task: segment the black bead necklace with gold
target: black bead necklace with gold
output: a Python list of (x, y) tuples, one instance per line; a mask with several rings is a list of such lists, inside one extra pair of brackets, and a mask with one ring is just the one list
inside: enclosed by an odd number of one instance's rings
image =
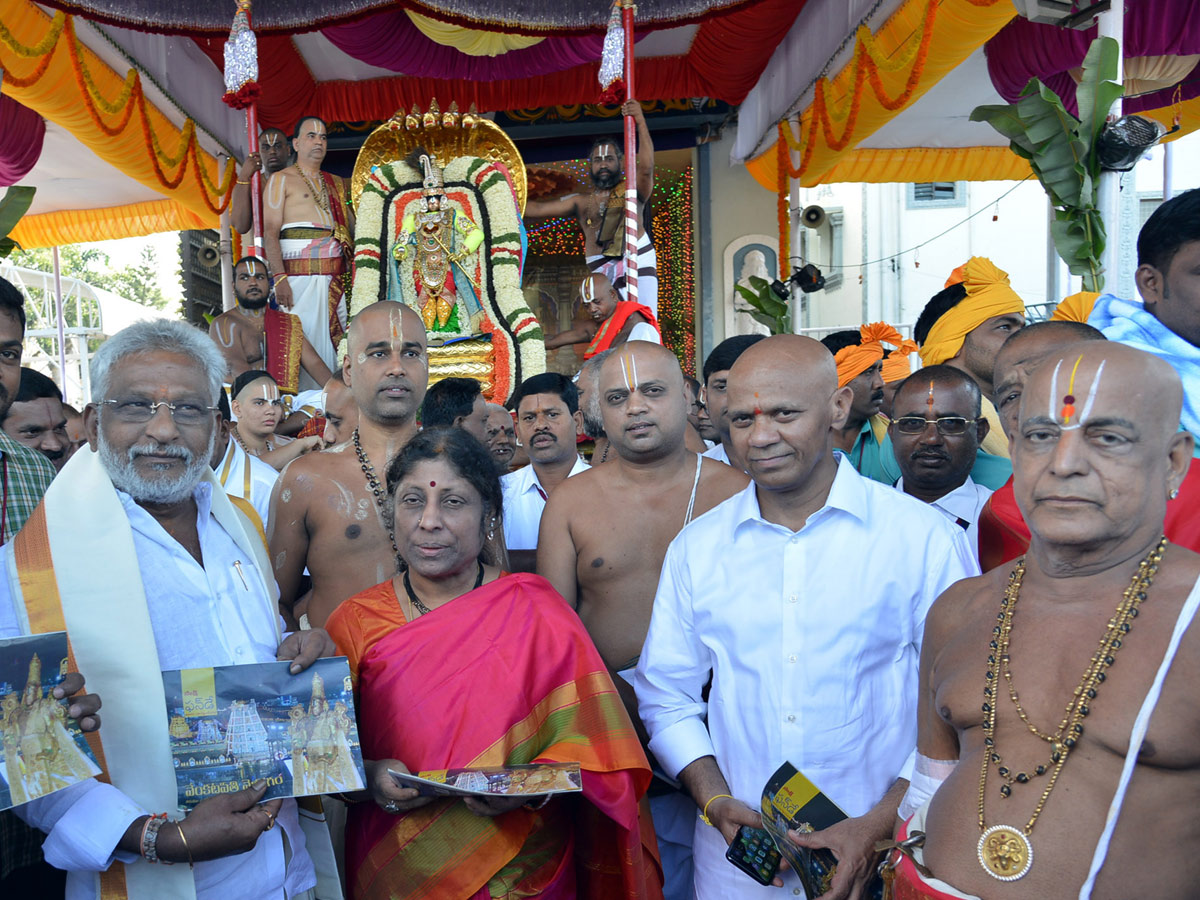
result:
[(352, 434), (352, 442), (360, 465), (382, 520), (385, 525), (395, 557), (399, 557), (398, 547), (395, 536), (394, 524), (386, 509), (387, 495), (377, 476), (374, 468), (367, 457), (360, 441), (359, 432), (357, 426)]
[[(985, 715), (982, 727), (985, 743), (979, 784), (978, 823), (981, 833), (977, 849), (979, 863), (990, 876), (1002, 881), (1014, 881), (1025, 876), (1033, 864), (1033, 851), (1030, 835), (1069, 756), (1084, 732), (1083, 720), (1090, 714), (1090, 706), (1131, 629), (1160, 565), (1167, 543), (1164, 535), (1154, 549), (1143, 558), (1114, 614), (1109, 620), (1098, 647), (1066, 707), (1066, 713), (1054, 734), (1045, 733), (1034, 726), (1020, 702), (1011, 674), (1009, 650), (1013, 619), (1025, 571), (1024, 558), (1019, 561), (1011, 574), (989, 645), (982, 710)], [(1001, 676), (1007, 683), (1008, 693), (1020, 719), (1032, 734), (1050, 744), (1049, 762), (1035, 766), (1032, 776), (1022, 770), (1015, 774), (1005, 765), (995, 742), (997, 695)], [(1049, 781), (1024, 828), (1000, 824), (986, 828), (984, 812), (987, 777), (993, 763), (1002, 780), (999, 792), (1002, 799), (1009, 799), (1015, 785), (1028, 785), (1034, 778), (1050, 772)]]

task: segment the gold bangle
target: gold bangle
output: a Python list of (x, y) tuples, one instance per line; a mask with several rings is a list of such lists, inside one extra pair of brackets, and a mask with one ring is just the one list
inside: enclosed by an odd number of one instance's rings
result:
[(288, 273), (282, 273), (275, 276), (274, 280), (277, 285), (279, 282), (288, 278)]
[(251, 181), (247, 180), (243, 181), (244, 180), (236, 180), (236, 183), (240, 185), (249, 185)]
[(707, 817), (707, 811), (712, 802), (720, 798), (724, 798), (735, 799), (729, 794), (716, 794), (708, 800), (704, 806), (701, 816), (702, 821), (707, 825), (714, 827), (716, 827), (712, 821)]
[(182, 819), (175, 822), (177, 829), (179, 835), (187, 853), (189, 868), (194, 868), (194, 861), (187, 841), (182, 828)]

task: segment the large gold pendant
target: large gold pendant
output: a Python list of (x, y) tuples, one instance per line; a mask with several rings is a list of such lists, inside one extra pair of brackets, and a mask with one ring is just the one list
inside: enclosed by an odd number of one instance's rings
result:
[(988, 874), (1001, 881), (1015, 881), (1026, 875), (1032, 866), (1033, 850), (1029, 839), (1018, 829), (1003, 825), (995, 825), (984, 831), (978, 843), (977, 854), (981, 865)]

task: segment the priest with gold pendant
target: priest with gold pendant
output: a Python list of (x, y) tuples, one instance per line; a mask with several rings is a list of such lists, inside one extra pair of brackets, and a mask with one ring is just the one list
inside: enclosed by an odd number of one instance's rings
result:
[(1200, 667), (1200, 634), (1189, 627), (1200, 604), (1200, 556), (1166, 541), (1163, 520), (1192, 459), (1193, 437), (1179, 428), (1182, 382), (1169, 364), (1119, 343), (1090, 342), (1062, 347), (1031, 375), (1011, 442), (1015, 496), (1032, 534), (1028, 553), (1013, 564), (958, 583), (940, 597), (927, 616), (923, 648), (916, 773), (901, 807), (900, 850), (891, 850), (887, 873), (896, 900), (919, 898), (1192, 898), (1200, 881), (1200, 826), (1187, 799), (1200, 791), (1200, 754), (1194, 738), (1200, 725), (1193, 684)]

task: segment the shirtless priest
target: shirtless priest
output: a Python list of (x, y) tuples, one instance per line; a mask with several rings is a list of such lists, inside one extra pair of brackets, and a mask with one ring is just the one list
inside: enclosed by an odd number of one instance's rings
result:
[(902, 817), (917, 809), (902, 834), (924, 832), (924, 846), (916, 851), (933, 878), (922, 876), (907, 856), (898, 863), (896, 897), (972, 897), (1001, 900), (1080, 897), (1181, 899), (1194, 897), (1200, 878), (1200, 825), (1192, 810), (1200, 788), (1200, 715), (1193, 689), (1200, 672), (1200, 634), (1186, 630), (1200, 598), (1200, 557), (1162, 539), (1165, 507), (1185, 476), (1193, 451), (1192, 435), (1177, 430), (1182, 402), (1181, 380), (1166, 362), (1118, 343), (1092, 342), (1062, 346), (1034, 371), (1022, 398), (1018, 428), (1011, 438), (1015, 494), (1033, 536), (1024, 559), (953, 586), (938, 599), (927, 618), (922, 660), (917, 774), (901, 808)]
[(226, 380), (229, 384), (246, 370), (265, 370), (270, 372), (283, 393), (294, 395), (300, 391), (318, 388), (330, 379), (330, 370), (304, 335), (299, 319), (269, 307), (270, 277), (265, 261), (248, 255), (234, 265), (234, 290), (237, 306), (214, 317), (208, 331), (226, 359), (227, 369)]
[[(718, 461), (705, 459), (685, 447), (688, 407), (683, 375), (674, 354), (659, 345), (635, 341), (613, 352), (602, 365), (599, 377), (600, 407), (612, 451), (608, 462), (567, 479), (550, 496), (541, 521), (537, 570), (574, 606), (610, 670), (621, 675), (613, 678), (641, 734), (636, 699), (628, 680), (640, 656), (667, 547), (684, 525), (747, 487), (747, 475)], [(690, 798), (659, 783), (651, 802), (666, 878), (666, 897), (691, 896), (691, 839), (697, 809)]]
[(425, 329), (417, 313), (404, 304), (385, 301), (370, 305), (357, 314), (349, 329), (344, 374), (358, 408), (358, 426), (342, 444), (297, 459), (284, 470), (272, 495), (268, 540), (285, 616), (289, 615), (300, 598), (302, 577), (306, 566), (312, 579), (312, 592), (306, 610), (309, 625), (319, 627), (343, 600), (390, 577), (396, 566), (395, 542), (385, 524), (382, 507), (387, 497), (383, 482), (388, 463), (417, 432), (416, 415), (424, 398), (428, 379)]
[(320, 119), (309, 115), (298, 122), (292, 143), (296, 154), (296, 162), (270, 176), (264, 189), (264, 252), (275, 278), (275, 296), (280, 308), (300, 318), (304, 334), (330, 370), (336, 368), (336, 352), (347, 323), (347, 299), (343, 294), (343, 274), (348, 271), (353, 254), (354, 213), (347, 197), (347, 184), (340, 178), (321, 170), (327, 147), (326, 124)]

